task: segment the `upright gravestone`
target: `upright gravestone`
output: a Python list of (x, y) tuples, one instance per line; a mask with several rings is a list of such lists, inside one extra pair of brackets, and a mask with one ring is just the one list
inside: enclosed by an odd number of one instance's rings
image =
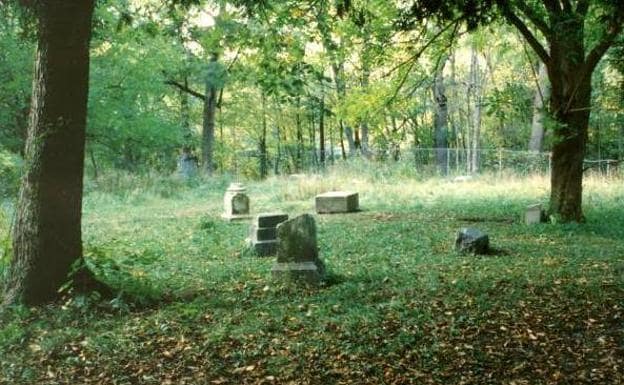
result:
[(197, 175), (197, 168), (198, 161), (197, 157), (192, 154), (189, 149), (184, 149), (182, 153), (178, 159), (178, 171), (181, 176), (185, 179), (189, 179)]
[(541, 204), (537, 203), (539, 204), (534, 204), (527, 207), (525, 211), (525, 224), (527, 225), (538, 224), (542, 221), (542, 208)]
[(473, 228), (463, 228), (458, 232), (455, 244), (456, 250), (463, 253), (487, 254), (489, 250), (489, 239), (488, 235), (477, 229)]
[(249, 242), (257, 256), (267, 256), (276, 254), (278, 244), (277, 237), (277, 233), (276, 226), (288, 219), (288, 215), (283, 213), (261, 213), (256, 216), (251, 228)]
[(246, 194), (246, 188), (240, 183), (231, 183), (224, 196), (224, 212), (222, 216), (225, 219), (230, 221), (250, 218), (249, 211), (250, 213), (250, 204), (248, 196)]
[(359, 209), (359, 198), (358, 193), (354, 192), (337, 191), (333, 191), (317, 195), (315, 198), (315, 207), (317, 213), (346, 213), (355, 211)]
[(313, 216), (309, 214), (304, 214), (281, 223), (277, 227), (277, 237), (278, 241), (277, 256), (277, 260), (272, 269), (272, 274), (275, 278), (284, 280), (314, 284), (319, 283), (325, 272), (325, 267), (322, 261), (319, 259), (316, 235), (316, 226)]

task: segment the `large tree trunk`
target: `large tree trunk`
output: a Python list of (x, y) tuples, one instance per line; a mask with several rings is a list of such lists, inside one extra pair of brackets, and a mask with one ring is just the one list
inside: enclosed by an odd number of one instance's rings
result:
[(216, 68), (218, 59), (218, 54), (212, 53), (209, 66), (214, 70), (209, 71), (206, 79), (205, 96), (203, 115), (202, 150), (202, 168), (205, 174), (210, 175), (214, 172), (214, 151), (215, 129), (215, 122), (218, 94), (217, 79), (212, 78), (210, 75), (217, 76)]
[(541, 61), (539, 67), (538, 76), (536, 80), (536, 88), (533, 106), (533, 114), (531, 135), (528, 147), (529, 151), (537, 152), (541, 152), (543, 147), (543, 141), (545, 132), (544, 129), (544, 120), (545, 112), (544, 110), (545, 102), (550, 96), (550, 88), (548, 84), (548, 79), (546, 67)]
[(554, 130), (554, 143), (552, 151), (551, 190), (549, 213), (564, 221), (574, 221), (579, 222), (583, 220), (582, 207), (582, 192), (583, 164), (588, 134), (591, 100), (591, 72), (583, 77), (583, 71), (578, 69), (583, 67), (584, 59), (584, 49), (582, 40), (575, 40), (570, 32), (568, 36), (561, 34), (555, 43), (550, 43), (551, 61), (548, 66), (548, 73), (551, 84), (551, 91), (550, 108), (557, 126)]
[(435, 102), (434, 121), (434, 147), (435, 147), (437, 163), (439, 172), (445, 176), (448, 172), (447, 166), (448, 144), (447, 135), (448, 137), (448, 109), (447, 98), (445, 92), (444, 80), (443, 73), (446, 61), (444, 57), (435, 74), (434, 83), (432, 90)]
[(13, 230), (13, 255), (5, 284), (5, 302), (10, 303), (21, 301), (27, 304), (39, 304), (55, 299), (59, 294), (59, 288), (67, 282), (72, 265), (82, 259), (81, 220), (86, 115), (87, 109), (89, 66), (89, 46), (92, 14), (94, 5), (94, 0), (50, 0), (37, 2), (35, 6), (39, 21), (38, 41), (32, 99), (32, 104), (26, 149), (27, 167), (20, 191), (15, 224)]

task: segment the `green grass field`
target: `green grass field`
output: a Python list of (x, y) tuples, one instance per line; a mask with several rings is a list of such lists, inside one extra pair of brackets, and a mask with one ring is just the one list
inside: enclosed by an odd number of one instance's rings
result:
[[(188, 185), (165, 178), (154, 181), (119, 181), (87, 185), (83, 223), (83, 240), (88, 261), (103, 279), (122, 291), (113, 301), (90, 297), (69, 297), (64, 304), (37, 309), (15, 308), (2, 314), (0, 336), (0, 383), (5, 384), (536, 384), (624, 384), (624, 183), (620, 180), (587, 179), (584, 200), (587, 223), (580, 225), (544, 224), (526, 227), (521, 217), (525, 205), (548, 200), (548, 180), (541, 178), (516, 179), (497, 175), (460, 183), (439, 179), (421, 180), (393, 174), (387, 170), (363, 170), (351, 168), (302, 179), (277, 178), (247, 184), (253, 213), (282, 210), (292, 215), (313, 211), (313, 195), (333, 188), (359, 191), (361, 212), (342, 215), (316, 215), (320, 253), (330, 272), (325, 283), (317, 288), (280, 285), (270, 278), (273, 258), (257, 258), (244, 248), (249, 223), (228, 223), (220, 220), (223, 193), (229, 180), (217, 179)], [(468, 225), (488, 232), (495, 252), (486, 256), (458, 255), (452, 247), (457, 230)]]

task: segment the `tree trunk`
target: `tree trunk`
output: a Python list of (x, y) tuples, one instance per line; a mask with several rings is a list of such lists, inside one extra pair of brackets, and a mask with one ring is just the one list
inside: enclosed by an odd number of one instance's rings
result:
[(319, 158), (321, 167), (325, 167), (325, 118), (324, 120), (325, 112), (325, 100), (324, 93), (321, 97), (319, 108), (319, 150), (320, 154)]
[[(206, 80), (205, 95), (203, 114), (202, 150), (202, 168), (205, 174), (210, 175), (214, 172), (214, 151), (215, 129), (215, 121), (217, 104), (218, 88), (216, 84), (217, 80), (207, 76)], [(210, 61), (210, 65), (216, 67), (218, 59), (218, 55), (216, 53), (212, 53)], [(209, 71), (214, 75), (216, 75), (216, 71)]]
[(583, 162), (585, 154), (587, 140), (591, 98), (591, 75), (582, 76), (583, 71), (578, 69), (583, 67), (584, 59), (584, 49), (582, 41), (575, 41), (572, 36), (565, 36), (561, 35), (556, 44), (551, 44), (551, 62), (548, 66), (548, 73), (551, 84), (551, 91), (550, 108), (557, 126), (554, 130), (554, 143), (552, 151), (551, 190), (549, 213), (564, 222), (573, 221), (579, 222), (583, 220), (582, 207), (582, 194)]
[(440, 63), (440, 65), (435, 74), (433, 89), (432, 90), (436, 105), (435, 104), (434, 121), (434, 145), (436, 153), (436, 158), (439, 172), (443, 175), (448, 174), (447, 164), (448, 142), (447, 138), (448, 134), (448, 109), (447, 98), (445, 93), (444, 78), (443, 73), (446, 61), (445, 57)]
[(89, 67), (89, 46), (94, 0), (47, 0), (35, 4), (38, 20), (38, 40), (30, 119), (26, 149), (27, 168), (20, 191), (15, 224), (13, 230), (13, 256), (7, 273), (4, 297), (6, 303), (23, 302), (27, 304), (40, 304), (59, 297), (59, 288), (68, 281), (72, 264), (82, 261), (81, 217), (85, 146), (85, 131), (87, 107)]
[(548, 83), (548, 79), (546, 67), (541, 61), (539, 67), (538, 77), (536, 80), (536, 89), (533, 106), (533, 114), (531, 136), (529, 143), (528, 150), (535, 152), (541, 152), (543, 147), (543, 141), (545, 132), (544, 129), (544, 120), (545, 112), (544, 110), (545, 102), (550, 96), (550, 89)]
[(266, 178), (268, 175), (268, 159), (266, 139), (267, 130), (266, 113), (266, 97), (263, 92), (261, 96), (262, 112), (262, 122), (261, 135), (259, 139), (258, 146), (260, 160), (259, 161), (259, 172), (262, 179)]
[(472, 134), (470, 139), (469, 137), (470, 145), (469, 170), (472, 174), (478, 172), (479, 164), (480, 131), (481, 125), (481, 113), (482, 103), (481, 99), (482, 87), (481, 77), (476, 47), (473, 47), (471, 52), (470, 80), (473, 99), (473, 106), (471, 122)]

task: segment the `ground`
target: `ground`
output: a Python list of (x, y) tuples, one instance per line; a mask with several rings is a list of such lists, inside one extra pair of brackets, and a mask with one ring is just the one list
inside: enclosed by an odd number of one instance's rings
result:
[[(624, 191), (621, 180), (607, 181), (592, 177), (585, 182), (586, 225), (543, 224), (525, 227), (521, 214), (526, 205), (548, 199), (548, 180), (538, 177), (519, 179), (496, 175), (459, 183), (443, 179), (423, 180), (385, 170), (346, 170), (304, 179), (277, 178), (247, 184), (253, 212), (284, 210), (292, 215), (312, 211), (314, 194), (332, 189), (359, 190), (361, 211), (353, 214), (316, 215), (320, 253), (329, 270), (326, 283), (317, 289), (279, 285), (269, 276), (273, 258), (256, 258), (244, 249), (249, 223), (227, 223), (220, 219), (227, 177), (187, 184), (167, 179), (126, 182), (106, 180), (88, 183), (84, 212), (84, 245), (89, 264), (101, 277), (124, 291), (112, 301), (89, 297), (69, 297), (63, 304), (37, 309), (13, 308), (0, 315), (0, 384), (570, 384), (624, 384)], [(473, 226), (489, 233), (494, 252), (485, 256), (458, 255), (453, 249), (454, 234), (463, 226)]]

